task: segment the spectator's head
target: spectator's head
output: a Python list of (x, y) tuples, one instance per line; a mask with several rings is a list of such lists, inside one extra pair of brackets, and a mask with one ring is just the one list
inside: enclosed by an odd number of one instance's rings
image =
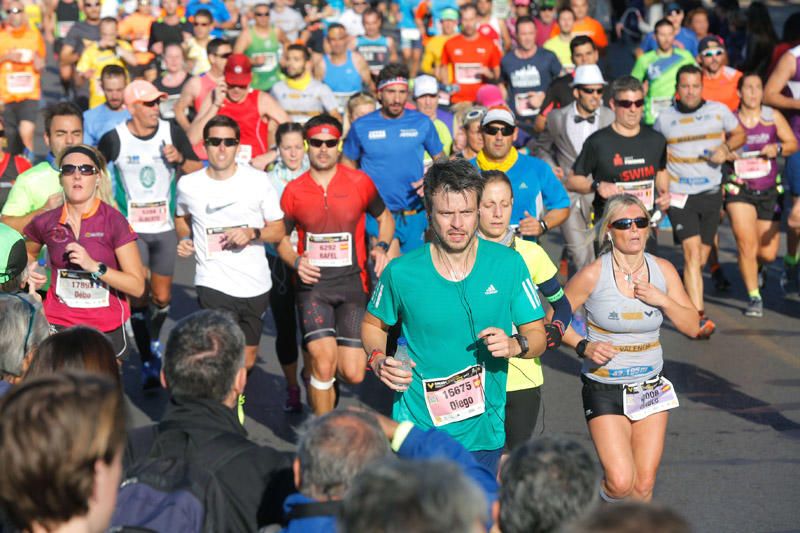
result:
[(270, 28), (270, 6), (266, 3), (261, 2), (252, 7), (252, 13), (255, 21), (255, 25), (261, 28)]
[(518, 18), (517, 18), (515, 27), (516, 29), (516, 36), (519, 48), (525, 51), (533, 50), (536, 45), (537, 32), (535, 23), (531, 17), (527, 16), (523, 16)]
[(206, 48), (207, 54), (211, 68), (215, 75), (219, 76), (223, 75), (228, 58), (232, 55), (232, 45), (228, 40), (221, 38), (215, 38), (210, 40)]
[(110, 110), (116, 111), (120, 109), (124, 103), (124, 92), (127, 82), (127, 72), (124, 67), (116, 64), (105, 65), (101, 71), (100, 84), (106, 99), (106, 104)]
[(213, 29), (214, 19), (212, 13), (207, 9), (200, 9), (195, 12), (193, 20), (193, 34), (196, 40), (203, 41), (207, 39)]
[(477, 33), (478, 25), (478, 9), (474, 3), (466, 3), (459, 7), (461, 32), (464, 36), (472, 38)]
[(681, 103), (689, 109), (693, 109), (699, 106), (702, 101), (702, 91), (703, 85), (702, 72), (701, 68), (693, 64), (681, 66), (676, 75), (676, 93)]
[[(186, 397), (216, 401), (233, 408), (239, 395), (244, 391), (247, 376), (245, 366), (244, 351), (245, 341), (243, 332), (230, 315), (220, 311), (202, 310), (192, 314), (178, 322), (170, 333), (165, 350), (162, 374), (162, 383), (174, 397)], [(211, 126), (211, 135), (224, 133), (222, 126)], [(225, 137), (234, 138), (229, 130)], [(208, 123), (220, 118), (230, 118), (218, 116)]]
[(478, 12), (479, 17), (483, 17), (490, 16), (492, 12), (492, 0), (476, 0), (475, 4)]
[(388, 458), (392, 454), (388, 440), (374, 416), (367, 412), (343, 410), (334, 410), (322, 416), (309, 419), (301, 428), (296, 459), (293, 464), (295, 484), (303, 494), (320, 501), (343, 498), (356, 475), (372, 462)]
[(309, 161), (311, 168), (318, 171), (330, 170), (336, 166), (339, 154), (338, 147), (342, 134), (342, 126), (339, 120), (327, 114), (321, 114), (313, 117), (306, 122), (303, 129), (308, 151)]
[(362, 22), (365, 32), (365, 36), (372, 38), (378, 37), (380, 35), (383, 21), (383, 17), (379, 11), (373, 8), (370, 8), (365, 10), (362, 17)]
[(112, 379), (121, 387), (121, 382), (114, 349), (108, 338), (101, 332), (93, 328), (82, 326), (75, 326), (49, 336), (39, 344), (35, 351), (29, 367), (25, 375), (26, 381), (40, 376), (58, 373), (68, 370), (82, 371), (104, 375)]
[(25, 4), (20, 0), (11, 0), (7, 5), (7, 22), (10, 27), (15, 28), (19, 28), (26, 24), (27, 24), (27, 17), (25, 11)]
[(684, 12), (680, 2), (668, 2), (665, 7), (664, 11), (666, 19), (670, 22), (674, 29), (675, 33), (679, 31), (682, 25), (684, 17)]
[(83, 12), (87, 21), (91, 23), (96, 23), (100, 18), (101, 14), (102, 0), (88, 0), (83, 3)]
[(391, 118), (398, 117), (403, 113), (408, 99), (409, 89), (409, 69), (404, 63), (390, 63), (381, 70), (378, 75), (377, 82), (378, 95), (381, 101), (384, 115)]
[(599, 60), (599, 54), (596, 45), (592, 39), (585, 35), (578, 35), (573, 38), (570, 43), (571, 56), (573, 62), (576, 67), (589, 64), (597, 64)]
[(427, 75), (420, 75), (415, 78), (414, 83), (414, 98), (418, 110), (433, 120), (436, 116), (438, 106), (439, 90), (438, 81), (433, 76)]
[(37, 346), (49, 336), (49, 326), (40, 305), (33, 301), (27, 294), (11, 293), (0, 293), (0, 342), (0, 379), (12, 383), (18, 382), (22, 377)]
[(97, 375), (67, 372), (37, 378), (23, 383), (8, 393), (0, 404), (0, 462), (3, 466), (3, 474), (0, 478), (0, 501), (16, 527), (31, 531), (52, 531), (72, 520), (79, 530), (95, 533), (105, 531), (110, 522), (122, 473), (122, 453), (125, 441), (125, 420), (124, 403), (119, 387), (109, 378)]
[(687, 23), (687, 27), (694, 32), (698, 39), (701, 39), (705, 37), (709, 34), (710, 23), (708, 11), (704, 7), (699, 6), (688, 13), (686, 17)]
[(513, 190), (510, 181), (504, 172), (497, 170), (482, 171), (481, 175), (484, 179), (484, 185), (479, 205), (479, 228), (481, 236), (490, 240), (498, 240), (507, 235), (513, 204)]
[(442, 35), (453, 35), (457, 33), (459, 20), (459, 12), (454, 8), (445, 8), (440, 13), (440, 20), (442, 28)]
[(163, 98), (167, 97), (166, 93), (159, 90), (151, 83), (142, 79), (138, 79), (133, 81), (124, 88), (124, 98), (126, 106), (131, 115), (133, 122), (139, 127), (146, 131), (157, 129), (160, 116), (159, 113), (159, 104)]
[(331, 53), (332, 55), (339, 56), (344, 55), (347, 51), (349, 36), (345, 27), (339, 23), (333, 23), (329, 25), (326, 39), (330, 47)]
[(27, 280), (27, 255), (24, 238), (20, 233), (6, 224), (0, 223), (0, 294), (5, 293), (18, 293)]
[(593, 64), (578, 66), (575, 71), (573, 84), (573, 95), (576, 100), (577, 106), (588, 113), (592, 113), (599, 108), (602, 103), (602, 94), (606, 83), (598, 66)]
[(468, 479), (458, 466), (449, 462), (428, 460), (408, 461), (394, 460), (377, 462), (367, 468), (356, 478), (343, 503), (339, 525), (342, 533), (352, 533), (368, 531), (372, 533), (388, 533), (404, 531), (419, 533), (436, 533), (444, 531), (475, 533), (486, 531), (487, 513), (486, 498), (472, 481)]
[(80, 109), (74, 104), (70, 102), (59, 102), (50, 105), (43, 111), (44, 121), (44, 139), (52, 154), (58, 157), (65, 147), (83, 143), (83, 115)]
[(73, 205), (90, 201), (96, 198), (113, 205), (112, 186), (109, 178), (105, 159), (101, 153), (93, 146), (82, 144), (67, 146), (60, 154), (56, 161), (59, 169), (59, 182), (62, 186), (65, 203)]
[(161, 0), (160, 5), (164, 12), (168, 16), (172, 16), (176, 14), (179, 3), (179, 0)]
[(545, 24), (550, 24), (555, 20), (556, 12), (556, 0), (542, 0), (539, 4), (539, 17), (541, 21)]
[(670, 509), (649, 503), (633, 502), (624, 502), (616, 504), (597, 507), (586, 516), (569, 525), (564, 529), (562, 533), (637, 533), (645, 531), (649, 533), (690, 533), (691, 529), (687, 521), (676, 512)]
[(481, 126), (484, 147), (483, 152), (490, 160), (498, 162), (505, 160), (511, 150), (514, 140), (516, 140), (518, 132), (515, 123), (515, 118), (512, 112), (506, 106), (498, 106), (489, 109), (481, 122)]
[(118, 38), (118, 22), (116, 18), (110, 17), (104, 17), (100, 20), (99, 29), (99, 35), (100, 33), (99, 43), (100, 47), (111, 48), (117, 46)]
[(565, 35), (571, 35), (576, 19), (575, 15), (571, 8), (565, 7), (558, 11), (557, 23), (559, 28), (560, 32)]
[(429, 225), (434, 234), (435, 244), (449, 252), (462, 252), (472, 245), (478, 226), (478, 202), (483, 190), (483, 180), (476, 167), (463, 158), (447, 161), (437, 161), (427, 171), (424, 178), (424, 202), (428, 217)]
[(654, 36), (658, 47), (660, 51), (665, 52), (671, 51), (674, 45), (675, 30), (669, 20), (665, 19), (661, 19), (656, 23), (654, 31)]
[(704, 72), (710, 75), (716, 75), (727, 63), (727, 55), (726, 50), (722, 41), (718, 36), (708, 36), (700, 40), (698, 47), (698, 61)]
[(611, 87), (611, 92), (612, 98), (610, 102), (610, 107), (615, 113), (615, 121), (620, 125), (627, 129), (635, 129), (641, 121), (644, 104), (644, 91), (641, 81), (631, 76), (624, 76), (613, 80)]
[(311, 54), (308, 48), (301, 44), (294, 43), (288, 46), (286, 52), (285, 57), (284, 72), (289, 79), (296, 79), (300, 78), (307, 73), (310, 64)]
[(561, 437), (543, 436), (532, 438), (513, 451), (502, 467), (500, 473), (500, 494), (495, 509), (497, 522), (502, 533), (547, 533), (555, 531), (563, 524), (592, 507), (597, 497), (598, 473), (590, 455), (578, 442)]
[(616, 194), (608, 199), (600, 221), (596, 227), (598, 249), (602, 252), (609, 250), (609, 245), (621, 253), (630, 255), (642, 252), (650, 233), (650, 216), (649, 212), (642, 202), (637, 197), (627, 194)]
[(287, 168), (293, 171), (297, 171), (302, 166), (305, 153), (304, 148), (303, 126), (295, 122), (288, 122), (279, 125), (276, 130), (275, 137), (280, 159)]
[(164, 45), (164, 48), (162, 56), (165, 70), (167, 73), (174, 74), (186, 70), (186, 52), (181, 44), (175, 42), (171, 42)]
[(576, 21), (579, 21), (583, 19), (588, 16), (589, 7), (588, 0), (570, 0), (569, 4), (574, 14)]
[(247, 96), (252, 78), (252, 65), (250, 59), (245, 54), (239, 53), (235, 53), (228, 57), (224, 70), (224, 77), (227, 88), (227, 98), (233, 102), (241, 102)]

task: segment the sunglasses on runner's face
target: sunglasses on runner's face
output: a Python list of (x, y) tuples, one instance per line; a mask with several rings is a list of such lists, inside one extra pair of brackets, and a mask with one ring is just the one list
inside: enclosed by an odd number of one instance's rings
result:
[(15, 7), (9, 10), (9, 13), (14, 14), (19, 14), (23, 12), (21, 9)]
[(158, 105), (160, 101), (160, 99), (161, 98), (150, 101), (146, 101), (138, 102), (142, 105), (146, 107), (154, 107)]
[(333, 148), (337, 146), (340, 140), (336, 139), (331, 139), (325, 140), (313, 138), (308, 140), (309, 145), (315, 148), (320, 148), (323, 144), (329, 148)]
[(268, 17), (270, 13), (269, 12), (269, 11), (257, 11), (253, 14), (257, 17)]
[(5, 131), (2, 129), (0, 129), (0, 138), (6, 137), (5, 136)]
[(89, 2), (85, 2), (84, 5), (85, 8), (91, 8), (100, 7), (100, 2), (91, 3)]
[(90, 176), (96, 174), (98, 170), (94, 165), (88, 164), (75, 165), (73, 164), (65, 164), (61, 166), (60, 171), (61, 176), (68, 176), (72, 175), (77, 171), (83, 176)]
[(235, 138), (228, 138), (210, 137), (205, 140), (206, 144), (213, 147), (217, 147), (223, 144), (227, 147), (231, 147), (235, 146), (239, 144), (239, 140)]
[(721, 56), (724, 52), (724, 50), (720, 48), (717, 48), (713, 49), (709, 49), (702, 52), (702, 56), (705, 57), (710, 57)]
[(636, 218), (625, 218), (616, 220), (610, 223), (609, 226), (615, 229), (620, 230), (627, 230), (631, 228), (634, 223), (638, 229), (642, 229), (646, 228), (649, 224), (649, 220), (644, 217), (638, 217)]
[(620, 107), (627, 109), (633, 107), (644, 107), (644, 99), (635, 100), (619, 100), (615, 99), (616, 104)]
[(585, 94), (598, 94), (598, 95), (602, 94), (603, 90), (602, 88), (590, 88), (582, 86), (578, 87), (581, 92)]
[(516, 127), (509, 125), (497, 126), (487, 125), (482, 128), (483, 132), (491, 136), (495, 136), (500, 131), (504, 137), (512, 136)]

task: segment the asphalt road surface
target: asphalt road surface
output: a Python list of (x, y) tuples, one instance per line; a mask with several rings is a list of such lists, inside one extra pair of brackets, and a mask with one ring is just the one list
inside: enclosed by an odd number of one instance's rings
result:
[[(719, 327), (710, 341), (689, 341), (668, 325), (662, 328), (662, 341), (666, 360), (665, 375), (673, 381), (682, 404), (671, 413), (665, 450), (654, 498), (686, 515), (697, 532), (800, 532), (800, 374), (800, 303), (784, 301), (777, 283), (781, 262), (769, 266), (763, 319), (750, 319), (743, 316), (745, 293), (737, 270), (735, 246), (728, 225), (722, 226), (721, 260), (726, 274), (735, 284), (728, 294), (716, 294), (706, 277), (707, 311)], [(271, 314), (265, 324), (258, 363), (248, 380), (245, 425), (254, 440), (285, 450), (293, 450), (297, 428), (309, 414), (287, 415), (282, 410), (285, 386), (275, 354)], [(545, 383), (537, 433), (561, 433), (577, 439), (592, 448), (583, 418), (580, 396), (579, 361), (569, 349), (544, 353)], [(166, 399), (164, 390), (143, 394), (139, 385), (138, 357), (134, 353), (124, 370), (126, 394), (130, 397), (133, 424), (141, 425), (160, 418)], [(171, 313), (162, 335), (163, 343), (174, 321), (197, 309), (193, 278), (194, 260), (178, 260)], [(342, 387), (342, 406), (364, 404), (388, 414), (392, 400), (388, 392), (369, 372), (364, 383), (355, 388)], [(660, 233), (660, 254), (682, 266), (669, 232)], [(778, 28), (797, 4), (771, 2)], [(544, 244), (554, 259), (560, 257), (560, 237), (552, 234)], [(45, 79), (45, 97), (57, 98), (52, 65)]]

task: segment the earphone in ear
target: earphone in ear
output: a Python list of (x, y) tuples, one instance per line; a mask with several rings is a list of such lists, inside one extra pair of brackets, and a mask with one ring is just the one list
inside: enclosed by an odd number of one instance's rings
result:
[(309, 144), (307, 140), (304, 140), (303, 143), (304, 147), (304, 151), (306, 151), (306, 153), (309, 149)]

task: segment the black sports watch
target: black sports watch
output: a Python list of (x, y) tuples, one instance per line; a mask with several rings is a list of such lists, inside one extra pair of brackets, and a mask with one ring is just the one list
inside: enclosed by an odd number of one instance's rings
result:
[(592, 181), (590, 185), (591, 192), (595, 192), (598, 190), (600, 183), (600, 181), (596, 180), (596, 179)]
[(375, 245), (375, 247), (378, 247), (384, 250), (384, 252), (388, 252), (390, 247), (389, 244), (384, 241), (378, 241)]
[(93, 280), (97, 281), (98, 280), (104, 275), (106, 274), (108, 269), (107, 265), (101, 262), (99, 263), (98, 264), (98, 269), (97, 271), (90, 274)]
[(575, 350), (579, 358), (585, 358), (585, 353), (587, 346), (589, 342), (588, 339), (583, 339), (576, 344)]
[(256, 241), (261, 239), (261, 229), (259, 228), (252, 228), (254, 232), (254, 236), (253, 240)]
[(511, 336), (513, 338), (517, 341), (520, 347), (521, 352), (513, 357), (523, 357), (528, 353), (529, 349), (529, 344), (527, 338), (518, 333)]

